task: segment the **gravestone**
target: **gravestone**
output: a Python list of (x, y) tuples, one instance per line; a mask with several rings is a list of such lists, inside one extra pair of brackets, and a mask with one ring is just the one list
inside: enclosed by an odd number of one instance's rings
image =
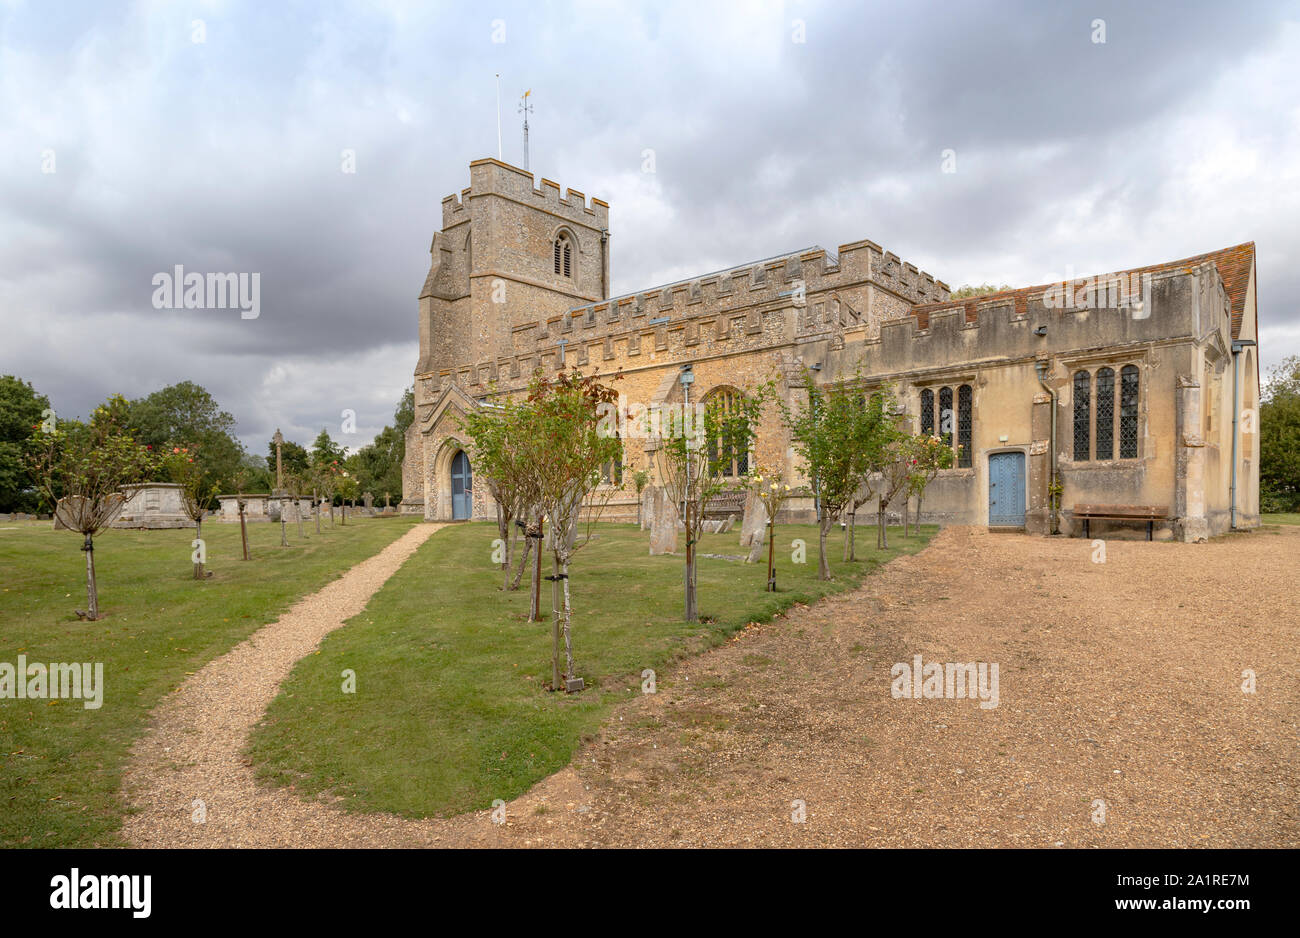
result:
[(765, 505), (757, 493), (751, 490), (747, 495), (744, 505), (740, 541), (740, 547), (752, 547), (755, 537), (761, 545), (764, 537), (764, 531), (768, 519)]
[(746, 563), (756, 563), (764, 560), (767, 552), (765, 536), (767, 532), (767, 528), (763, 527), (756, 533), (752, 539), (749, 553), (746, 559)]
[(650, 530), (650, 554), (655, 555), (675, 553), (677, 544), (678, 522), (676, 507), (661, 488), (653, 500), (653, 511)]

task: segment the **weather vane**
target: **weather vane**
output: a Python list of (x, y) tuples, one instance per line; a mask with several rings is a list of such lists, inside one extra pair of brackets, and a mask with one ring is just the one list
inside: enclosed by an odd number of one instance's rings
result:
[(524, 158), (523, 169), (529, 169), (529, 133), (528, 114), (532, 112), (533, 108), (529, 100), (531, 94), (531, 90), (526, 90), (521, 97), (517, 112), (524, 114), (523, 125)]

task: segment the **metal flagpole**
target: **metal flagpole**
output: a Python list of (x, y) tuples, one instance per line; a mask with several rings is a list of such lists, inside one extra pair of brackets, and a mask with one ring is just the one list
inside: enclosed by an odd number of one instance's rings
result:
[(498, 160), (503, 159), (502, 148), (501, 118), (500, 111), (500, 76), (497, 72), (496, 77), (497, 115), (498, 145)]

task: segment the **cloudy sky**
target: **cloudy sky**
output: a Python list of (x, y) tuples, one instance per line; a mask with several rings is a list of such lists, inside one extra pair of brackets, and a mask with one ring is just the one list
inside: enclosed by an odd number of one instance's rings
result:
[[(504, 159), (523, 161), (516, 96), (532, 88), (532, 171), (610, 202), (615, 294), (803, 247), (869, 238), (949, 283), (1037, 284), (1057, 275), (1115, 271), (1256, 240), (1264, 367), (1300, 350), (1300, 11), (1294, 3), (713, 3), (368, 3), (0, 0), (0, 371), (32, 380), (62, 414), (82, 415), (113, 391), (135, 397), (186, 378), (206, 386), (237, 419), (240, 438), (259, 455), (275, 427), (306, 443), (323, 427), (354, 448), (387, 423), (417, 361), (417, 302), (443, 197), (468, 185), (468, 161), (497, 154), (495, 73), (501, 74)], [(155, 310), (153, 277), (180, 264), (187, 270), (260, 273), (260, 316), (243, 320), (237, 310)], [(339, 432), (343, 409), (357, 411), (356, 435)], [(955, 150), (956, 173), (941, 172), (943, 151)], [(355, 153), (355, 172), (344, 172), (344, 150)]]

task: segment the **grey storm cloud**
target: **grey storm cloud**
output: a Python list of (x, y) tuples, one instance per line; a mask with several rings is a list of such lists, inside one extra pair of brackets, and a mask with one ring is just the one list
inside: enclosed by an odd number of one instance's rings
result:
[[(113, 391), (136, 396), (187, 378), (203, 384), (237, 417), (241, 439), (257, 454), (276, 428), (305, 443), (323, 426), (348, 446), (361, 446), (388, 420), (416, 362), (417, 299), (443, 197), (468, 185), (468, 161), (497, 153), (495, 74), (501, 73), (503, 158), (522, 162), (517, 95), (532, 88), (532, 171), (611, 202), (614, 290), (620, 293), (816, 243), (828, 248), (869, 237), (948, 282), (1038, 283), (1051, 273), (1107, 271), (1187, 256), (1249, 239), (1258, 242), (1263, 364), (1300, 351), (1300, 318), (1286, 298), (1300, 291), (1297, 174), (1300, 158), (1300, 23), (1288, 4), (970, 3), (916, 4), (790, 3), (608, 5), (594, 2), (480, 5), (372, 4), (0, 4), (0, 316), (0, 371), (29, 378), (65, 413), (84, 413)], [(261, 313), (242, 321), (237, 310), (154, 310), (151, 278), (182, 263), (187, 271), (260, 273)], [(340, 434), (342, 410), (357, 411), (357, 435)], [(951, 149), (958, 171), (941, 173), (941, 156)], [(1105, 20), (1106, 42), (1093, 42), (1095, 19)], [(51, 151), (57, 171), (41, 172)]]

